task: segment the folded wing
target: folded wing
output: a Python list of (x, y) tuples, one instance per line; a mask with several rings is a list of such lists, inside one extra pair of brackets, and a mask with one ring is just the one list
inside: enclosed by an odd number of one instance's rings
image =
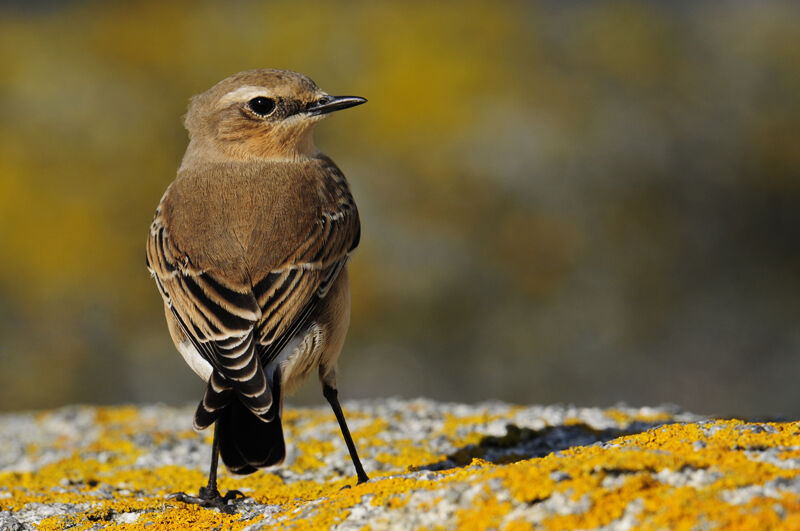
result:
[(152, 224), (147, 244), (147, 265), (169, 310), (194, 348), (213, 368), (204, 397), (195, 414), (195, 428), (202, 429), (209, 426), (219, 417), (219, 412), (235, 398), (265, 422), (274, 418), (276, 407), (271, 383), (272, 374), (265, 374), (264, 368), (275, 359), (291, 338), (306, 327), (319, 299), (324, 297), (346, 263), (349, 254), (358, 244), (360, 229), (358, 214), (348, 192), (328, 210), (324, 211), (306, 236), (286, 260), (255, 278), (248, 285), (238, 285), (226, 279), (224, 275), (202, 267), (201, 259), (184, 254), (170, 237), (167, 224), (159, 209)]

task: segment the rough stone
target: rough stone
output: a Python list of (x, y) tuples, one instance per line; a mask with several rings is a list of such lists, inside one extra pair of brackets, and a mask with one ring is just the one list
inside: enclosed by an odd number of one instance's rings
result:
[(708, 420), (670, 407), (597, 409), (568, 406), (517, 406), (496, 402), (472, 405), (388, 399), (344, 404), (350, 427), (371, 482), (356, 486), (352, 466), (335, 419), (327, 408), (287, 409), (284, 415), (289, 452), (283, 466), (242, 477), (220, 471), (220, 489), (240, 489), (247, 497), (238, 501), (233, 515), (186, 505), (165, 497), (176, 490), (194, 493), (204, 484), (210, 455), (210, 434), (190, 430), (193, 406), (177, 408), (160, 405), (112, 407), (72, 406), (46, 412), (0, 415), (0, 530), (65, 529), (148, 529), (213, 528), (236, 529), (475, 529), (658, 529), (724, 527), (735, 529), (800, 528), (800, 423), (752, 423), (736, 420)]

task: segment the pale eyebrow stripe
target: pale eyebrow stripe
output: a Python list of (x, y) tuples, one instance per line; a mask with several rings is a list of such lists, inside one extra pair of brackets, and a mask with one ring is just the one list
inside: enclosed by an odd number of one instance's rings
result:
[(250, 86), (243, 86), (229, 92), (222, 96), (218, 102), (217, 106), (220, 107), (226, 106), (233, 102), (246, 101), (258, 96), (269, 97), (269, 95), (266, 89), (262, 87)]

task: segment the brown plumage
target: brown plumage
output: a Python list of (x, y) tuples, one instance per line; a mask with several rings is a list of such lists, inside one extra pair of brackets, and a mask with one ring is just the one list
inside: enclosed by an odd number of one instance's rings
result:
[(346, 261), (359, 242), (360, 228), (358, 213), (345, 177), (331, 159), (318, 151), (313, 142), (313, 126), (329, 112), (364, 103), (364, 98), (329, 96), (305, 76), (292, 72), (266, 69), (239, 73), (226, 79), (192, 100), (185, 122), (191, 139), (175, 181), (168, 187), (156, 211), (147, 243), (147, 263), (163, 298), (169, 332), (178, 350), (196, 373), (208, 383), (205, 394), (196, 411), (194, 423), (198, 430), (216, 423), (209, 485), (196, 497), (178, 493), (177, 499), (228, 510), (231, 496), (221, 497), (216, 488), (216, 460), (218, 448), (224, 463), (234, 472), (245, 474), (283, 461), (285, 450), (281, 422), (282, 397), (317, 368), (325, 395), (337, 416), (360, 482), (366, 480), (336, 397), (336, 363), (349, 323), (349, 282)]

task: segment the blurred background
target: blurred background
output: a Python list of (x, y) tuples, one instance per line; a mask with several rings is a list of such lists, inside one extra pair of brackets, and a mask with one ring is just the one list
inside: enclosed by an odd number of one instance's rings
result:
[[(460, 401), (499, 399), (512, 402), (652, 405), (668, 402), (705, 414), (800, 416), (800, 3), (794, 2), (392, 2), (77, 2), (4, 0), (0, 10), (0, 410), (47, 408), (75, 402), (104, 403), (198, 400), (204, 386), (185, 365), (168, 338), (160, 297), (145, 268), (144, 242), (156, 206), (178, 165), (188, 140), (180, 122), (189, 98), (236, 71), (259, 67), (286, 68), (306, 73), (329, 93), (367, 96), (369, 104), (330, 118), (317, 128), (317, 145), (336, 160), (349, 179), (362, 214), (363, 241), (352, 263), (353, 322), (341, 361), (340, 385), (344, 399), (398, 395)], [(323, 403), (317, 382), (313, 380), (290, 403)]]

